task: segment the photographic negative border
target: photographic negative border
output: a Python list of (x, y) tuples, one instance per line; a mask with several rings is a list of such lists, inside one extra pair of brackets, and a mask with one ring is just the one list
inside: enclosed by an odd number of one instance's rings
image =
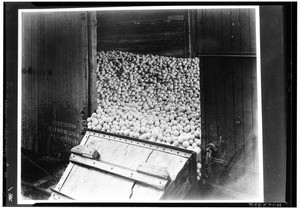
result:
[[(12, 104), (8, 103), (4, 103), (7, 104), (7, 105), (8, 106), (4, 105), (5, 109), (5, 111), (8, 111), (8, 113), (12, 110), (9, 110), (11, 106), (10, 105)], [(11, 149), (11, 146), (10, 146), (12, 142), (11, 142), (8, 144), (8, 148)], [(48, 6), (51, 5), (52, 5), (53, 8), (53, 4), (52, 3), (48, 3), (48, 5), (47, 4), (46, 2), (47, 7)], [(4, 96), (8, 95), (13, 92), (8, 93), (8, 91), (4, 93), (6, 93), (7, 94), (3, 96), (6, 97)], [(6, 140), (9, 135), (9, 133), (7, 134), (5, 134)], [(81, 7), (84, 4), (86, 3), (81, 3)], [(240, 4), (239, 2), (234, 3), (236, 4)], [(9, 153), (8, 152), (8, 155), (9, 157), (13, 155), (9, 155)], [(4, 76), (4, 78), (7, 78), (5, 74)], [(5, 87), (6, 85), (8, 83), (5, 83)], [(242, 4), (245, 4), (243, 3), (245, 2), (241, 3)], [(65, 5), (67, 4), (66, 2)], [(5, 79), (4, 82), (6, 81)], [(64, 4), (63, 2), (62, 4)], [(62, 6), (61, 4), (60, 6)], [(3, 72), (5, 73), (5, 71)], [(7, 122), (9, 122), (8, 120)], [(18, 133), (20, 133), (19, 131)], [(6, 180), (5, 178), (4, 180)], [(5, 185), (4, 183), (3, 185)], [(40, 4), (41, 6), (41, 3)], [(4, 124), (5, 126), (5, 123)]]
[[(149, 7), (125, 7), (87, 8), (80, 8), (38, 9), (22, 9), (18, 11), (19, 17), (19, 60), (19, 71), (18, 100), (18, 143), (18, 150), (21, 151), (21, 135), (22, 127), (21, 129), (22, 113), (22, 96), (20, 92), (22, 92), (22, 81), (21, 77), (22, 69), (22, 33), (22, 14), (24, 13), (63, 12), (93, 11), (118, 11), (135, 10), (139, 11), (148, 10), (170, 10), (189, 9), (193, 10), (218, 9), (255, 9), (256, 35), (256, 53), (257, 57), (256, 62), (257, 86), (257, 117), (258, 125), (257, 123), (258, 131), (257, 135), (258, 149), (258, 168), (259, 174), (258, 181), (259, 189), (258, 194), (258, 198), (252, 201), (258, 202), (262, 202), (264, 198), (263, 197), (263, 178), (262, 139), (261, 96), (261, 92), (260, 51), (260, 40), (259, 17), (259, 10), (258, 6), (240, 6), (236, 5), (234, 6), (161, 6), (157, 7), (153, 6)], [(21, 157), (19, 153), (18, 158), (18, 197), (22, 196), (21, 195)], [(18, 198), (18, 203), (22, 204), (27, 204), (40, 203), (51, 202), (48, 200), (38, 200), (34, 201), (28, 200), (19, 201)], [(232, 202), (233, 200), (218, 200), (216, 196), (216, 199), (212, 200), (207, 200), (187, 201), (190, 202), (200, 203), (203, 202)], [(250, 200), (234, 200), (236, 202), (247, 202)], [(186, 201), (171, 201), (174, 202), (188, 202)], [(158, 201), (161, 202), (171, 202), (169, 201)], [(74, 202), (80, 202), (79, 200)]]

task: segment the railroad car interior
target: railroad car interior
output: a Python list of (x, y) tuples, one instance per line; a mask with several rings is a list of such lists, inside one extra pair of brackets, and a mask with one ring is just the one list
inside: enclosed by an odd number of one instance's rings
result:
[[(194, 190), (188, 192), (183, 180), (174, 181), (176, 192), (164, 194), (163, 197), (173, 194), (180, 199), (188, 200), (192, 199), (201, 200), (252, 200), (259, 197), (258, 122), (257, 63), (256, 9), (241, 7), (235, 8), (226, 8), (138, 10), (110, 11), (82, 11), (26, 12), (22, 13), (22, 170), (22, 194), (24, 199), (48, 199), (54, 188), (58, 186), (63, 173), (73, 173), (74, 179), (65, 183), (65, 189), (59, 190), (79, 199), (81, 193), (74, 193), (76, 180), (86, 178), (82, 175), (107, 178), (89, 169), (76, 168), (79, 174), (68, 165), (72, 148), (80, 144), (86, 135), (92, 135), (92, 130), (118, 135), (149, 142), (163, 146), (167, 149), (183, 149), (190, 153), (195, 153), (186, 162), (193, 163), (191, 174), (179, 173), (183, 178), (191, 178), (186, 184), (191, 184)], [(105, 145), (112, 155), (108, 161), (113, 164), (118, 162), (133, 168), (133, 161), (144, 157), (145, 152), (140, 148), (132, 152), (132, 157), (123, 162), (118, 156), (120, 146), (102, 143), (99, 147), (94, 136), (88, 147), (93, 148), (105, 159), (105, 150), (98, 148)], [(147, 194), (150, 190), (143, 190), (142, 186), (133, 186), (118, 180), (125, 193), (129, 191), (131, 199), (143, 199), (126, 187)], [(94, 191), (94, 187), (85, 186), (84, 181), (77, 181), (79, 187), (86, 193)], [(166, 106), (171, 108), (175, 117), (164, 120), (168, 112)], [(133, 129), (127, 131), (120, 126), (132, 122)], [(146, 95), (131, 94), (140, 88), (145, 89)], [(134, 115), (126, 116), (121, 123), (125, 111), (136, 111)], [(152, 122), (148, 121), (151, 109), (156, 115)], [(170, 81), (172, 85), (163, 90), (165, 80)], [(153, 200), (158, 199), (162, 193), (153, 193)], [(180, 116), (187, 118), (182, 124), (179, 120)], [(173, 129), (166, 127), (169, 123), (177, 127)], [(124, 108), (123, 112), (117, 113), (120, 106)], [(175, 163), (175, 156), (167, 162)], [(174, 154), (164, 155), (166, 160)], [(126, 78), (124, 72), (125, 68), (129, 71)], [(183, 170), (191, 167), (182, 165)], [(143, 105), (149, 99), (151, 104)], [(164, 135), (163, 130), (171, 130)], [(158, 163), (157, 157), (151, 161)], [(112, 123), (120, 129), (114, 129)], [(111, 82), (106, 75), (111, 75)], [(117, 76), (116, 70), (121, 70)], [(143, 127), (143, 122), (149, 126)], [(36, 171), (33, 176), (32, 170)]]

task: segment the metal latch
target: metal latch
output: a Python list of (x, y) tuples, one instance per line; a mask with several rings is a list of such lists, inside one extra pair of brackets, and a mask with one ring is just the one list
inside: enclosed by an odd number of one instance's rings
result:
[(214, 145), (216, 144), (210, 143), (206, 145), (206, 149), (205, 164), (206, 168), (205, 177), (208, 178), (212, 171), (211, 166), (211, 160), (213, 152), (216, 152), (217, 150), (216, 146)]
[(74, 153), (82, 156), (87, 158), (94, 159), (99, 159), (100, 155), (97, 150), (96, 150), (92, 148), (87, 147), (83, 145), (79, 145), (75, 147), (74, 146), (71, 150), (71, 153)]

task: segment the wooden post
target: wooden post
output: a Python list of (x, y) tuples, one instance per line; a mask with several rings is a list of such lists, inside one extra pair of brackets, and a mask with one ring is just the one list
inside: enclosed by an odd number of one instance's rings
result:
[(97, 75), (96, 70), (97, 72), (97, 21), (96, 12), (94, 11), (92, 12), (88, 12), (88, 64), (88, 73), (89, 71), (88, 80), (89, 84), (88, 89), (88, 102), (89, 100), (88, 114), (91, 115), (97, 108), (97, 96), (98, 98), (96, 84)]
[(191, 30), (191, 12), (192, 11), (188, 10), (185, 12), (184, 19), (185, 36), (185, 57), (190, 58), (192, 57), (192, 47)]

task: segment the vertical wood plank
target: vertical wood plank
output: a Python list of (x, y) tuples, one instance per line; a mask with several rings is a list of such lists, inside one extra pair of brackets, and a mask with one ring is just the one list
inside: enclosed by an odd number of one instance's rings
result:
[[(202, 149), (205, 149), (205, 146), (208, 142), (207, 137), (208, 139), (207, 133), (206, 114), (207, 110), (206, 101), (206, 82), (205, 84), (206, 73), (204, 69), (204, 57), (200, 58), (200, 64), (199, 62), (200, 68), (200, 93), (201, 113), (201, 131), (202, 145), (201, 143)], [(204, 154), (203, 152), (202, 154)]]
[[(42, 136), (44, 139), (44, 151), (48, 157), (50, 155), (49, 150), (49, 143), (47, 139), (48, 137), (48, 132), (47, 121), (49, 121), (48, 105), (47, 100), (48, 102), (48, 99), (46, 95), (48, 94), (47, 89), (48, 89), (47, 72), (47, 67), (48, 61), (47, 59), (43, 59), (43, 76), (41, 80), (41, 81), (43, 84), (43, 114), (41, 115), (42, 125)], [(45, 24), (46, 21), (47, 23), (48, 18), (48, 14), (44, 14), (43, 19), (41, 22), (43, 26), (42, 33), (42, 46), (43, 48), (41, 54), (47, 57), (47, 45), (48, 39), (46, 39), (46, 34), (48, 34), (48, 24)]]
[[(25, 23), (27, 30), (26, 29), (27, 35), (26, 41), (27, 39), (28, 43), (26, 49), (27, 47), (27, 54), (26, 58), (27, 62), (27, 77), (28, 91), (32, 89), (31, 87), (32, 85), (31, 74), (31, 45), (30, 47), (31, 40), (31, 28), (29, 22), (29, 18), (26, 14), (27, 18), (27, 20), (28, 22)], [(24, 116), (28, 118), (28, 142), (29, 140), (28, 148), (32, 150), (33, 141), (32, 136), (33, 132), (32, 131), (32, 127), (30, 126), (32, 122), (32, 113), (31, 115), (32, 110), (32, 106), (30, 105), (28, 105), (28, 115)], [(30, 104), (31, 99), (32, 95), (32, 92), (28, 93), (28, 98), (24, 98), (26, 102)]]
[(207, 142), (211, 142), (216, 141), (216, 100), (215, 96), (216, 96), (215, 82), (216, 76), (215, 78), (215, 73), (214, 60), (211, 59), (213, 58), (206, 58), (202, 60), (204, 62), (203, 66), (205, 66), (205, 73), (206, 77), (204, 78), (205, 80), (205, 94), (211, 96), (206, 97), (205, 107), (206, 115), (206, 121), (205, 119), (206, 128), (207, 134), (206, 132)]
[(250, 26), (249, 21), (250, 23), (249, 16), (249, 9), (240, 9), (240, 20), (241, 26), (240, 24), (241, 36), (241, 49), (240, 47), (241, 52), (251, 52), (250, 47)]
[(235, 150), (234, 143), (235, 145), (234, 130), (234, 117), (233, 100), (234, 96), (233, 95), (233, 84), (234, 86), (233, 79), (233, 73), (232, 64), (233, 66), (232, 60), (225, 59), (224, 64), (224, 82), (225, 102), (225, 126), (226, 138), (225, 136), (227, 151), (227, 160), (230, 161), (234, 158), (235, 154)]
[(225, 52), (230, 52), (231, 50), (231, 27), (230, 10), (228, 9), (224, 9), (222, 13), (223, 29), (223, 34), (222, 32), (223, 37), (222, 41), (223, 43), (223, 47), (222, 51)]
[[(30, 55), (31, 53), (30, 60), (29, 72), (30, 74), (30, 89), (31, 93), (29, 98), (30, 100), (30, 109), (31, 124), (30, 125), (31, 133), (30, 138), (31, 136), (31, 149), (35, 151), (36, 151), (35, 135), (34, 130), (34, 126), (35, 122), (34, 117), (34, 106), (35, 106), (34, 102), (35, 90), (34, 92), (35, 87), (34, 78), (34, 64), (32, 56), (33, 57), (34, 57), (33, 46), (31, 45), (29, 46), (30, 50)], [(34, 42), (33, 35), (33, 28), (34, 18), (31, 14), (31, 24), (29, 24), (30, 26), (30, 43)]]
[[(80, 17), (79, 13), (75, 13), (77, 14), (74, 14), (74, 20), (72, 26), (72, 31), (80, 31), (80, 24), (79, 19), (80, 21)], [(81, 56), (80, 51), (81, 53), (80, 47), (76, 47), (76, 48), (74, 51), (75, 64), (74, 68), (76, 66), (80, 66), (81, 68), (81, 62), (80, 58)], [(75, 103), (76, 106), (80, 111), (84, 110), (82, 108), (83, 103), (82, 105), (83, 98), (79, 98)], [(81, 36), (79, 35), (77, 36), (73, 36), (74, 45), (79, 46), (81, 38)], [(73, 94), (80, 95), (80, 89), (76, 88)], [(77, 71), (76, 72), (76, 76), (82, 76), (82, 71), (81, 73)], [(82, 83), (83, 78), (76, 82), (80, 82), (82, 85), (81, 81)]]
[(243, 163), (244, 164), (245, 160), (244, 145), (244, 134), (243, 123), (244, 125), (243, 116), (243, 93), (242, 84), (243, 86), (241, 60), (234, 59), (234, 65), (232, 66), (234, 71), (233, 77), (234, 87), (234, 95), (233, 93), (234, 99), (233, 103), (234, 111), (234, 124), (235, 122), (234, 129), (234, 133), (236, 154), (235, 159), (236, 160)]
[(41, 69), (42, 65), (41, 64), (41, 59), (42, 59), (40, 55), (41, 51), (41, 21), (40, 17), (41, 18), (39, 14), (37, 14), (36, 17), (36, 26), (35, 31), (36, 35), (36, 39), (35, 43), (38, 45), (35, 49), (36, 53), (36, 71), (35, 75), (36, 79), (36, 88), (37, 86), (36, 93), (36, 132), (37, 139), (38, 145), (38, 152), (43, 153), (43, 147), (41, 146), (39, 146), (41, 144), (43, 144), (43, 139), (41, 138), (40, 127), (39, 128), (40, 120), (39, 116), (40, 112), (41, 97), (41, 91), (42, 89), (40, 87)]
[(249, 32), (250, 39), (249, 37), (250, 41), (250, 50), (252, 53), (256, 53), (256, 26), (255, 21), (256, 23), (255, 15), (255, 11), (254, 9), (250, 9), (249, 12), (249, 18), (250, 34)]
[(89, 106), (90, 110), (89, 111), (89, 115), (97, 109), (97, 89), (96, 87), (97, 77), (96, 73), (97, 69), (97, 29), (96, 25), (97, 23), (96, 12), (89, 12), (88, 15), (88, 44), (89, 54), (88, 53), (89, 60), (89, 77), (90, 79), (89, 84), (90, 82), (89, 89)]
[[(48, 34), (49, 35), (45, 38), (48, 39), (47, 53), (47, 76), (49, 84), (47, 90), (48, 94), (47, 99), (47, 103), (49, 114), (48, 122), (47, 120), (48, 125), (51, 124), (55, 117), (55, 108), (53, 103), (52, 105), (52, 102), (54, 97), (53, 86), (51, 89), (51, 86), (56, 85), (55, 80), (56, 79), (53, 79), (54, 72), (53, 68), (54, 64), (53, 60), (54, 48), (54, 37), (53, 33), (54, 25), (53, 15), (49, 14), (47, 21)], [(54, 134), (50, 132), (49, 131), (49, 135), (48, 142), (49, 142), (48, 147), (49, 153), (51, 153), (54, 142), (54, 137), (50, 135)]]
[[(254, 59), (245, 59), (244, 61), (243, 59), (242, 69), (243, 69), (242, 73), (243, 83), (243, 104), (244, 122), (244, 126), (245, 156), (245, 166), (253, 167), (254, 156), (255, 154), (253, 151), (254, 140), (254, 136), (256, 135), (253, 131), (252, 123), (253, 123), (252, 113), (253, 105), (253, 104), (251, 92), (252, 85), (251, 87), (252, 81), (251, 74), (251, 63), (252, 63)], [(245, 176), (245, 181), (247, 182), (249, 193), (254, 196), (254, 191), (256, 190), (255, 185), (255, 174), (246, 171)]]
[[(212, 109), (211, 120), (210, 125), (211, 123), (210, 129), (211, 133), (210, 133), (212, 141), (215, 142), (218, 140), (217, 137), (217, 97), (216, 99), (217, 92), (217, 88), (216, 79), (218, 75), (217, 74), (217, 70), (215, 66), (213, 66), (211, 70), (213, 82), (213, 84), (211, 87), (211, 91), (212, 95), (211, 99), (212, 104), (211, 102)], [(213, 61), (212, 63), (214, 63)]]
[[(28, 23), (29, 18), (28, 15), (24, 15), (26, 16), (26, 20), (27, 22), (23, 25), (26, 25), (26, 29), (25, 32), (27, 33), (25, 41), (27, 41), (26, 48), (26, 56), (25, 54), (26, 64), (27, 82), (27, 97), (23, 99), (25, 100), (27, 104), (30, 103), (31, 99), (32, 93), (29, 93), (30, 88), (32, 84), (31, 80), (31, 76), (29, 72), (29, 69), (31, 69), (31, 65), (30, 67), (31, 61), (31, 50), (30, 46), (31, 34), (31, 29), (29, 24)], [(30, 126), (32, 122), (32, 117), (31, 110), (32, 106), (30, 105), (26, 105), (27, 107), (27, 115), (25, 116), (27, 119), (27, 127), (28, 141), (27, 145), (28, 149), (32, 149), (32, 127)]]
[(240, 52), (241, 44), (241, 28), (240, 19), (239, 10), (237, 9), (232, 9), (231, 12), (231, 29), (232, 33), (231, 37), (232, 51), (236, 53)]
[(251, 64), (253, 61), (253, 59), (249, 60), (250, 59), (244, 59), (242, 65), (242, 71), (243, 87), (242, 85), (243, 93), (243, 113), (244, 117), (243, 118), (244, 129), (245, 151), (245, 165), (251, 167), (253, 167), (254, 154), (253, 151), (253, 141), (255, 133), (253, 133), (253, 118), (252, 114), (253, 104), (251, 92), (252, 88), (251, 83), (252, 85), (251, 70)]
[[(38, 60), (37, 64), (38, 68), (37, 67), (38, 73), (37, 71), (38, 79), (38, 86), (40, 87), (38, 91), (38, 101), (37, 119), (39, 126), (37, 136), (38, 134), (38, 138), (39, 142), (40, 143), (44, 144), (45, 139), (43, 136), (44, 131), (42, 126), (41, 125), (42, 121), (43, 109), (44, 104), (43, 101), (43, 90), (44, 92), (43, 74), (44, 60), (41, 55), (42, 53), (43, 55), (43, 30), (44, 32), (43, 26), (44, 16), (41, 17), (40, 15), (36, 18), (38, 18), (38, 33), (37, 42), (39, 46), (37, 49), (37, 54)], [(41, 152), (44, 153), (45, 153), (45, 148), (43, 145), (41, 148)]]
[(214, 34), (215, 44), (214, 50), (219, 53), (220, 52), (222, 52), (223, 46), (223, 31), (224, 29), (222, 23), (223, 19), (222, 21), (223, 10), (218, 9), (214, 9), (214, 27), (215, 25), (214, 32), (215, 30)]
[(197, 10), (192, 10), (190, 11), (191, 15), (191, 57), (194, 58), (198, 51), (199, 42), (198, 35), (198, 29), (197, 14)]
[[(33, 90), (34, 93), (33, 94), (32, 102), (33, 106), (33, 119), (34, 121), (33, 126), (34, 146), (35, 151), (38, 152), (39, 150), (39, 146), (37, 132), (37, 124), (38, 126), (37, 119), (37, 110), (36, 112), (37, 104), (37, 93), (38, 89), (37, 80), (37, 55), (36, 50), (37, 46), (36, 44), (32, 44), (32, 76), (34, 89)], [(37, 26), (37, 14), (34, 14), (33, 17), (31, 24), (32, 26), (31, 30), (32, 34), (32, 43), (37, 43), (37, 31), (38, 33)]]
[[(26, 60), (27, 54), (27, 32), (26, 34), (27, 29), (26, 22), (27, 16), (23, 14), (22, 15), (22, 103), (24, 104), (26, 100), (27, 96), (28, 89), (27, 88), (28, 73), (27, 72), (27, 64)], [(22, 138), (25, 140), (22, 140), (22, 147), (27, 148), (28, 138), (28, 125), (27, 127), (28, 121), (28, 114), (26, 114), (28, 110), (27, 105), (22, 105)]]
[(217, 139), (218, 151), (219, 155), (218, 158), (225, 159), (227, 159), (226, 141), (225, 128), (225, 109), (227, 108), (225, 105), (225, 85), (223, 63), (224, 60), (221, 58), (222, 59), (218, 59), (215, 61), (216, 75), (216, 112), (217, 132)]
[(258, 168), (258, 153), (257, 146), (258, 140), (257, 136), (258, 130), (258, 114), (257, 110), (258, 106), (257, 93), (257, 75), (256, 60), (252, 62), (251, 61), (250, 68), (251, 68), (252, 84), (251, 92), (252, 96), (252, 111), (253, 117), (252, 115), (253, 121), (252, 120), (253, 133), (255, 134), (253, 140), (253, 149), (254, 157), (253, 166), (256, 168)]
[(31, 105), (33, 95), (32, 88), (33, 84), (32, 79), (32, 64), (31, 60), (32, 52), (32, 48), (30, 44), (32, 41), (31, 30), (31, 26), (29, 22), (29, 19), (30, 21), (32, 17), (28, 15), (28, 21), (26, 25), (27, 25), (28, 39), (29, 44), (28, 45), (28, 58), (27, 56), (28, 62), (28, 86), (31, 92), (30, 93), (26, 99), (30, 105), (28, 105), (28, 110), (29, 108), (28, 114), (29, 114), (28, 116), (30, 124), (28, 125), (29, 135), (29, 149), (33, 150), (34, 149), (33, 132), (33, 126), (32, 128), (33, 120), (33, 116), (32, 112), (33, 105)]
[(192, 42), (191, 25), (191, 11), (189, 10), (185, 10), (183, 14), (184, 18), (184, 28), (183, 28), (185, 35), (185, 57), (191, 58), (192, 56)]
[(215, 29), (214, 25), (215, 25), (214, 21), (213, 10), (209, 10), (211, 9), (204, 11), (204, 31), (205, 37), (204, 35), (203, 51), (208, 52), (215, 51), (215, 41), (214, 36), (215, 38), (215, 33), (214, 29)]
[[(84, 79), (84, 83), (83, 83), (85, 87), (84, 89), (89, 89), (89, 82), (88, 63), (88, 37), (87, 30), (88, 26), (87, 19), (87, 12), (81, 12), (81, 30), (80, 30), (82, 35), (80, 44), (82, 45), (81, 49), (82, 57), (82, 70)], [(89, 110), (88, 103), (87, 103), (89, 100), (89, 96), (88, 94), (84, 94), (85, 101), (83, 105), (84, 109), (84, 117), (88, 117)], [(85, 92), (80, 92), (83, 93)]]
[[(27, 32), (26, 34), (27, 29), (26, 22), (27, 16), (23, 14), (22, 15), (22, 104), (24, 104), (26, 100), (24, 99), (27, 98), (27, 79), (28, 81), (27, 74), (27, 64), (26, 60), (27, 50), (27, 45), (25, 44), (29, 43), (26, 41), (27, 37)], [(27, 107), (26, 105), (22, 105), (22, 136), (23, 140), (21, 141), (22, 147), (27, 148), (28, 138), (27, 129), (28, 131), (27, 123), (28, 125), (28, 120), (26, 112), (27, 112)]]
[(204, 16), (203, 11), (204, 10), (198, 10), (197, 13), (198, 26), (197, 31), (198, 33), (196, 37), (197, 37), (197, 40), (199, 40), (198, 51), (198, 53), (201, 53), (203, 50), (203, 45), (204, 35), (203, 33), (205, 25), (204, 26), (203, 14)]

